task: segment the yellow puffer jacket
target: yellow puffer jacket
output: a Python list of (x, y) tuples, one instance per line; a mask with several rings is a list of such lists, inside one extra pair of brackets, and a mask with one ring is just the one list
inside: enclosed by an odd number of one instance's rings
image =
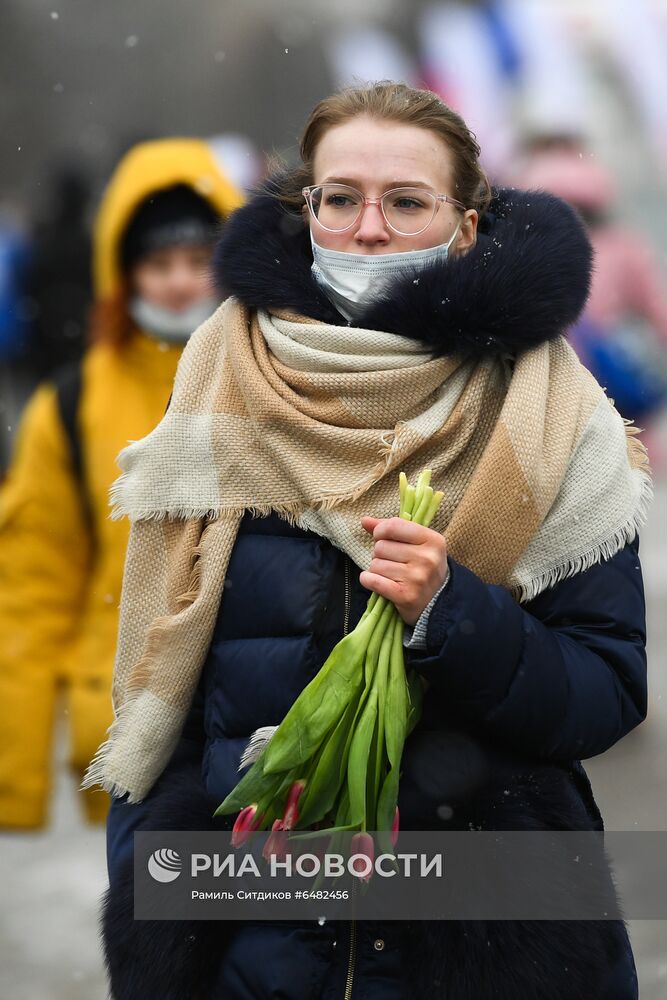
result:
[[(128, 441), (142, 438), (159, 422), (167, 405), (181, 348), (160, 343), (137, 330), (120, 346), (101, 343), (89, 349), (83, 361), (77, 423), (83, 472), (83, 490), (74, 466), (71, 445), (62, 420), (55, 387), (47, 383), (38, 388), (25, 409), (17, 434), (13, 459), (0, 494), (0, 828), (34, 828), (46, 824), (49, 814), (54, 721), (58, 690), (64, 688), (69, 726), (69, 760), (78, 782), (113, 720), (110, 694), (128, 523), (109, 520), (108, 490), (120, 472), (114, 459)], [(96, 297), (100, 302), (117, 293), (120, 280), (117, 259), (118, 244), (134, 209), (148, 194), (177, 183), (188, 183), (224, 217), (241, 204), (241, 194), (223, 177), (206, 143), (183, 139), (144, 143), (130, 151), (118, 167), (103, 198), (94, 234)], [(98, 788), (81, 792), (89, 821), (104, 822), (110, 801), (106, 792)]]

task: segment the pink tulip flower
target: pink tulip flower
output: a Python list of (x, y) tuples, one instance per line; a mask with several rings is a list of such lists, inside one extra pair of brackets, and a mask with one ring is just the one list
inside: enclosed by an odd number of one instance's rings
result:
[(245, 843), (251, 832), (259, 827), (263, 818), (263, 814), (257, 817), (257, 803), (252, 803), (240, 811), (233, 826), (231, 838), (232, 847), (236, 848)]
[(305, 781), (301, 780), (297, 780), (292, 785), (289, 792), (282, 820), (284, 830), (290, 830), (294, 828), (298, 820), (298, 801), (306, 785)]
[[(374, 859), (374, 842), (372, 836), (366, 832), (358, 832), (352, 837), (351, 846), (351, 853), (366, 856), (370, 861), (372, 866)], [(372, 873), (372, 869), (367, 873), (359, 876), (363, 881), (368, 882)], [(356, 861), (352, 868), (356, 869)]]
[(399, 829), (399, 809), (397, 805), (395, 812), (394, 818), (392, 824), (390, 839), (391, 839), (392, 847), (395, 847), (398, 839)]

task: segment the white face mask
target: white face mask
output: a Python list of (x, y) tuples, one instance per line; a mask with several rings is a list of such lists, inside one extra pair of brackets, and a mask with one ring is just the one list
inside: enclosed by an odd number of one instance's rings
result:
[(157, 339), (172, 343), (184, 343), (199, 325), (210, 317), (220, 304), (219, 299), (210, 297), (198, 300), (184, 310), (179, 312), (152, 303), (140, 296), (136, 296), (130, 301), (129, 312), (132, 318), (141, 329)]
[(423, 249), (404, 252), (370, 255), (339, 251), (325, 248), (316, 243), (311, 229), (310, 233), (313, 258), (312, 272), (316, 280), (339, 311), (349, 321), (354, 321), (370, 305), (374, 293), (384, 290), (392, 279), (419, 274), (423, 270), (434, 264), (447, 262), (449, 250), (461, 227), (460, 221), (455, 231), (447, 243)]

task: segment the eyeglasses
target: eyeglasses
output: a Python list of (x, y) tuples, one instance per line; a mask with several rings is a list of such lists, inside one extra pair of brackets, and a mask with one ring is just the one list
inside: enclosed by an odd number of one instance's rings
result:
[(402, 187), (387, 191), (378, 199), (367, 198), (356, 188), (344, 184), (326, 183), (304, 187), (302, 191), (312, 217), (322, 228), (330, 232), (343, 232), (354, 226), (360, 218), (365, 205), (379, 205), (384, 219), (389, 228), (399, 235), (417, 235), (426, 230), (433, 220), (442, 202), (448, 202), (460, 210), (467, 211), (462, 203), (445, 194), (440, 194), (429, 189), (410, 187)]

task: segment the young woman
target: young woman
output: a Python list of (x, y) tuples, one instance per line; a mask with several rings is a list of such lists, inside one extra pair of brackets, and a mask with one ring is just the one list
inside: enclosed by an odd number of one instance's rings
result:
[[(422, 716), (404, 749), (399, 800), (401, 827), (409, 829), (603, 829), (581, 759), (602, 753), (646, 717), (645, 610), (636, 536), (652, 489), (644, 450), (562, 337), (585, 303), (591, 268), (590, 245), (577, 215), (549, 195), (490, 189), (478, 162), (479, 148), (464, 122), (432, 93), (383, 82), (337, 94), (317, 105), (303, 132), (301, 169), (277, 177), (230, 220), (217, 249), (217, 265), (233, 295), (190, 341), (179, 368), (170, 409), (151, 436), (125, 450), (114, 501), (132, 522), (114, 685), (115, 722), (86, 775), (115, 794), (108, 825), (109, 890), (104, 909), (104, 944), (116, 1000), (143, 996), (221, 998), (456, 998), (460, 1000), (632, 1000), (638, 992), (628, 936), (622, 921), (454, 922), (132, 922), (132, 834), (135, 829), (220, 829), (210, 815), (239, 780), (239, 759), (256, 728), (277, 725), (343, 635), (357, 624), (372, 590), (392, 600), (406, 624), (406, 667), (420, 672), (426, 689)], [(426, 466), (446, 498), (429, 529), (396, 519), (398, 471), (412, 479)]]
[[(222, 295), (210, 283), (211, 252), (223, 219), (242, 203), (241, 195), (222, 173), (207, 143), (192, 139), (165, 139), (140, 144), (129, 151), (117, 166), (101, 201), (94, 234), (95, 311), (92, 324), (92, 343), (81, 362), (62, 369), (36, 390), (22, 417), (13, 459), (0, 495), (0, 811), (0, 828), (39, 828), (49, 820), (53, 729), (59, 684), (65, 687), (69, 727), (69, 762), (78, 781), (112, 719), (109, 700), (128, 525), (108, 518), (108, 489), (118, 473), (115, 457), (123, 445), (148, 433), (165, 412), (180, 354), (190, 333), (217, 308)], [(80, 796), (86, 818), (92, 823), (105, 823), (110, 801), (108, 794), (96, 788)]]

